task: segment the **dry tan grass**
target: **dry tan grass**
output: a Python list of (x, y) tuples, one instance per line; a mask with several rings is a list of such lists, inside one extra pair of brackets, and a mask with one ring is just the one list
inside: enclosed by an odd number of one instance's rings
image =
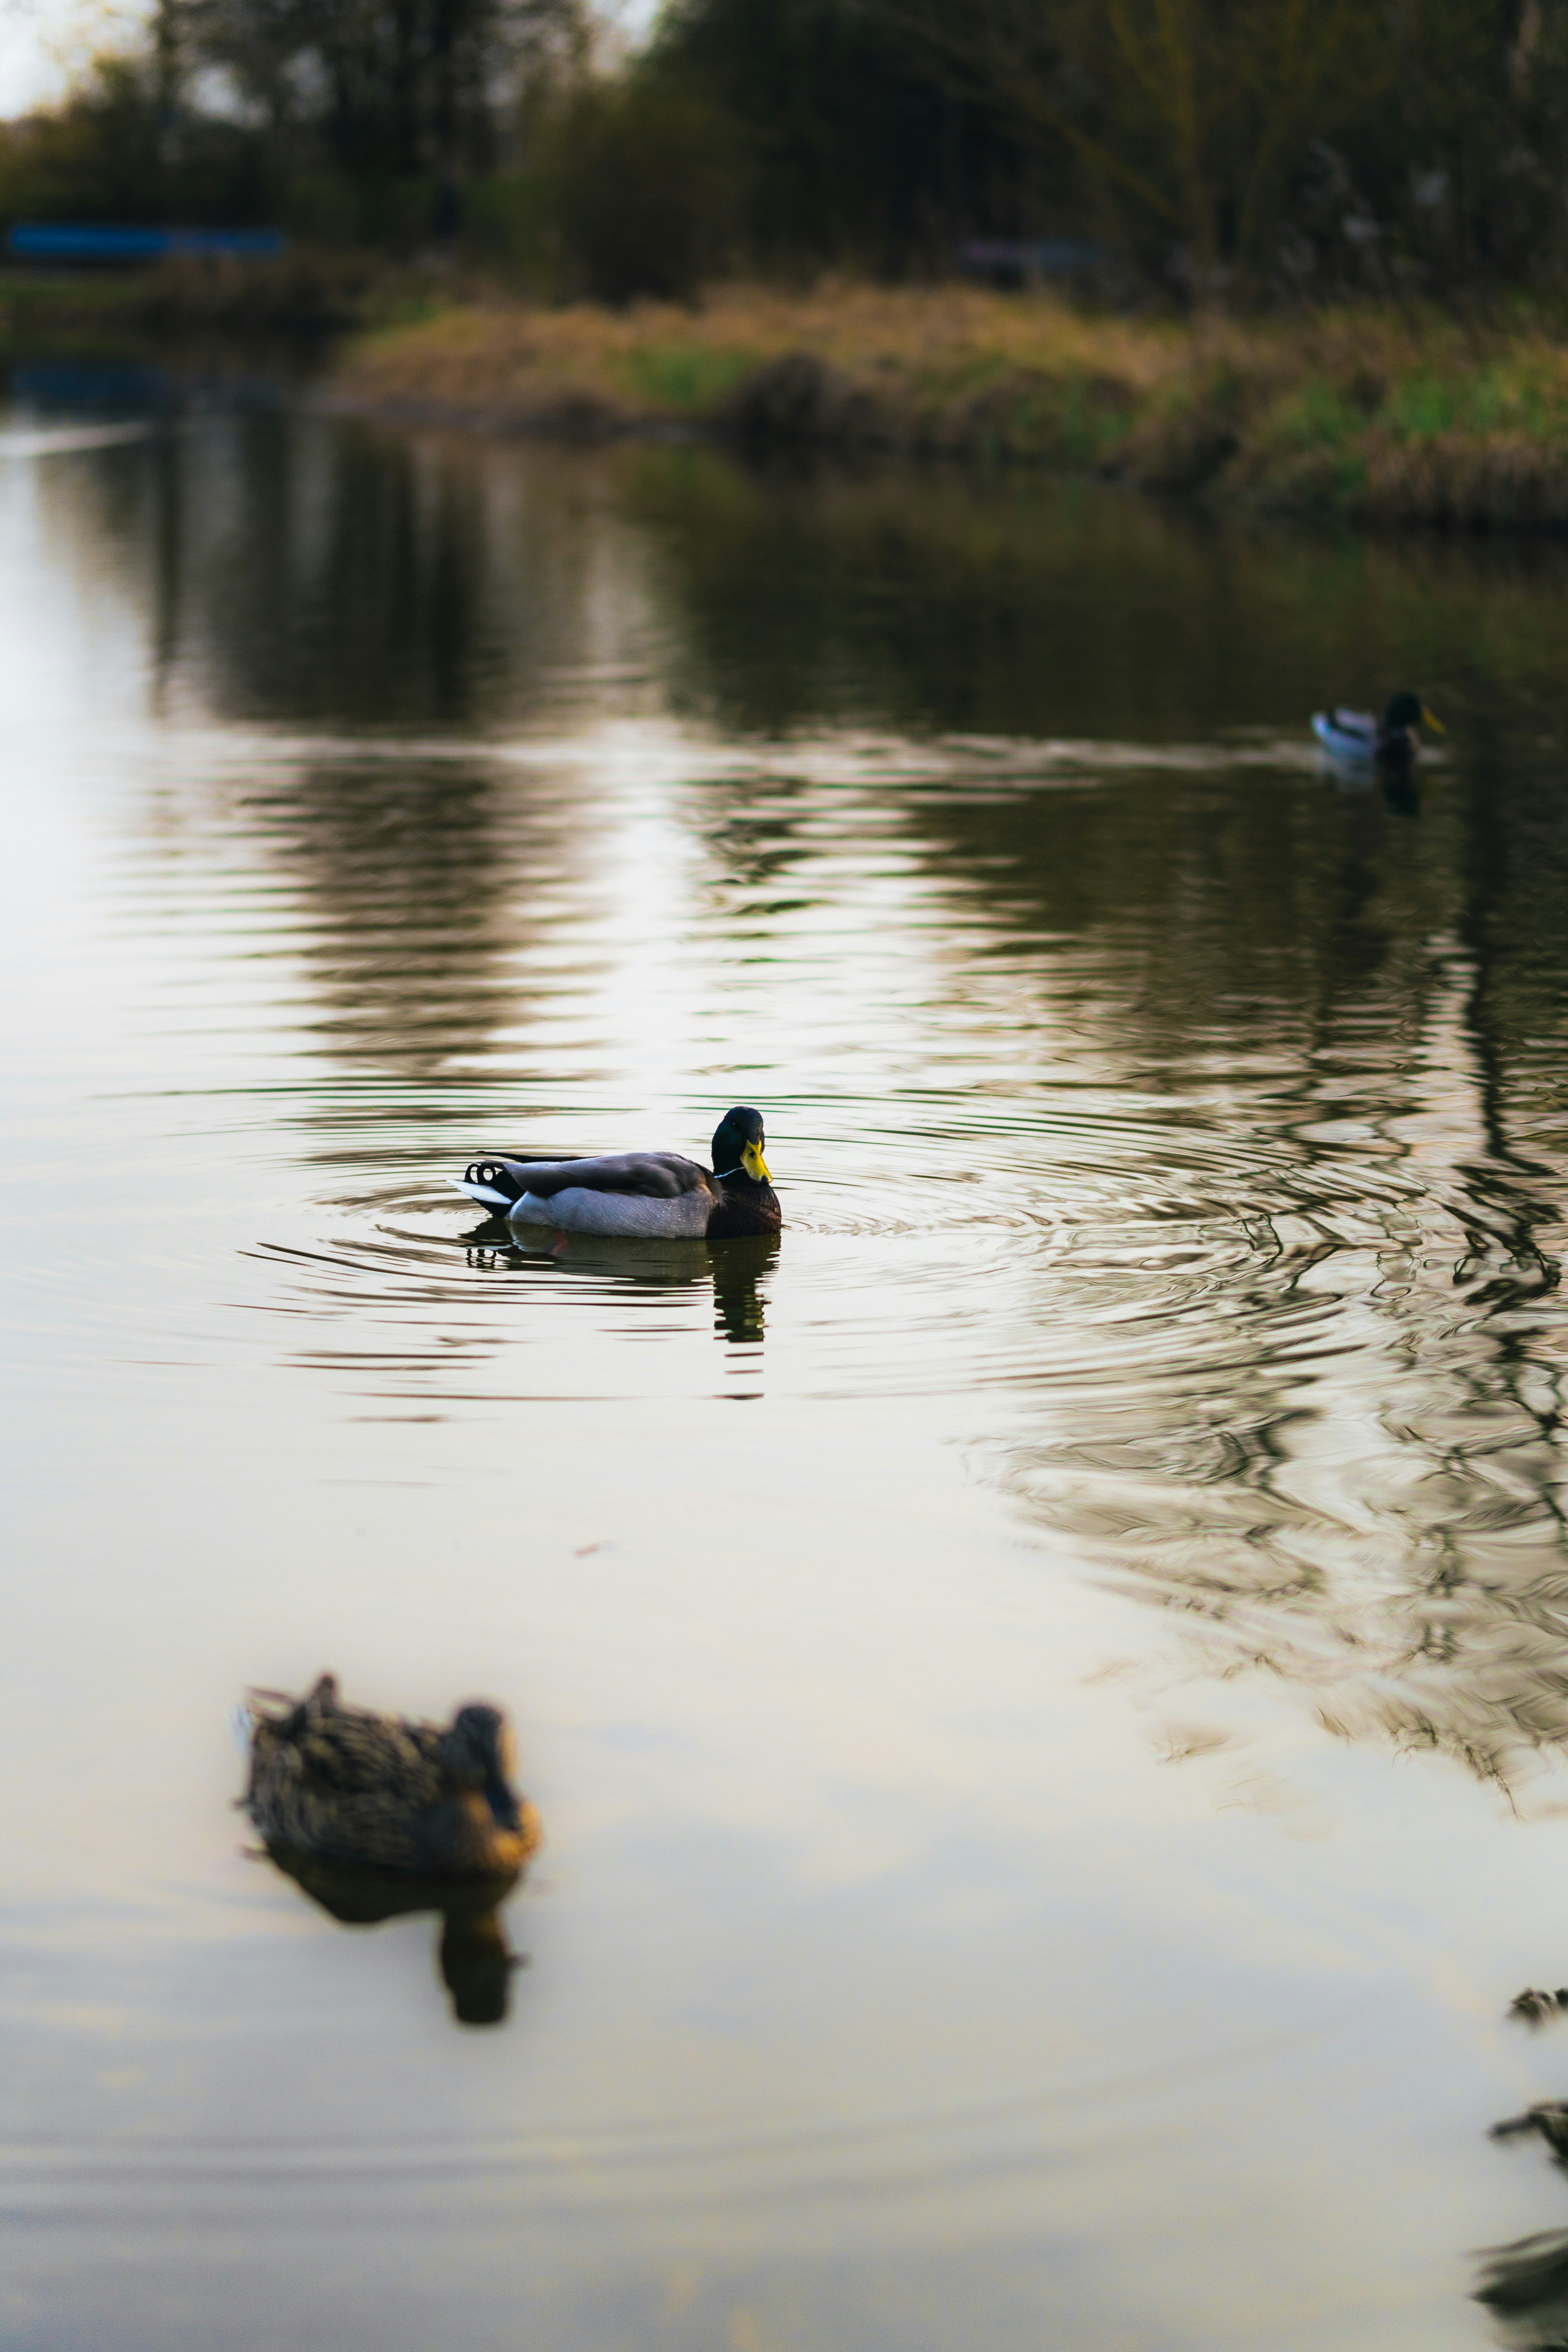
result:
[(506, 426), (605, 431), (675, 424), (733, 424), (765, 436), (1097, 467), (1154, 486), (1205, 489), (1259, 505), (1387, 520), (1568, 528), (1568, 345), (1537, 320), (1483, 329), (1434, 313), (1363, 310), (1269, 321), (1119, 320), (1089, 316), (1059, 301), (960, 288), (890, 289), (837, 283), (798, 295), (755, 286), (716, 289), (700, 307), (533, 309), (499, 300), (458, 304), (427, 321), (361, 338), (340, 366), (339, 392), (353, 402)]
[(849, 379), (912, 392), (957, 394), (1009, 373), (1080, 376), (1098, 372), (1144, 391), (1181, 363), (1187, 338), (1176, 328), (1088, 320), (1056, 303), (1016, 299), (970, 289), (909, 289), (830, 285), (800, 296), (753, 287), (719, 289), (696, 310), (648, 302), (618, 312), (584, 304), (557, 310), (496, 304), (466, 304), (426, 322), (364, 337), (351, 350), (339, 376), (345, 389), (526, 418), (574, 400), (601, 403), (607, 415), (679, 417), (702, 413), (752, 371), (792, 352), (806, 352)]

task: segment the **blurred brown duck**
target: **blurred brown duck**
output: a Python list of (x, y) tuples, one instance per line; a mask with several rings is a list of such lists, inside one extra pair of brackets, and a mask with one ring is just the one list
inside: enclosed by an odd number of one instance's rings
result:
[(503, 1713), (487, 1703), (464, 1705), (447, 1727), (344, 1706), (334, 1676), (325, 1673), (303, 1699), (261, 1690), (251, 1694), (248, 1783), (242, 1802), (268, 1846), (364, 1870), (428, 1880), (467, 1881), (515, 1876), (542, 1840), (538, 1815), (512, 1785), (511, 1738)]

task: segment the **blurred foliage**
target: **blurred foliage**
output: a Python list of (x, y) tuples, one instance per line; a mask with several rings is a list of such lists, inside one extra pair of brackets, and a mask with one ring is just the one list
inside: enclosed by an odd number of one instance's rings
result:
[(1401, 295), (1555, 280), (1568, 243), (1568, 0), (670, 0), (640, 52), (618, 51), (583, 0), (160, 0), (141, 52), (99, 62), (61, 107), (0, 129), (0, 214), (9, 217), (276, 220), (312, 245), (408, 253), (436, 239), (550, 299), (690, 298), (707, 279), (741, 269), (808, 277), (826, 267), (889, 278), (945, 275), (964, 238), (1089, 237), (1100, 247), (1106, 290), (1212, 301), (1362, 290)]
[[(160, 0), (140, 47), (91, 60), (63, 103), (0, 127), (0, 218), (279, 224), (312, 244), (405, 252), (436, 238), (449, 244), (464, 227), (469, 189), (478, 190), (481, 239), (508, 211), (506, 170), (515, 160), (524, 104), (538, 113), (542, 90), (574, 93), (589, 76), (589, 28), (579, 0)], [(553, 198), (542, 186), (533, 193), (533, 209)]]
[(1207, 299), (1237, 283), (1251, 292), (1354, 282), (1387, 289), (1532, 275), (1562, 258), (1568, 135), (1568, 6), (1561, 0), (865, 0), (940, 86), (989, 103), (1023, 135), (1071, 158), (1109, 237), (1152, 271)]
[(542, 182), (552, 199), (558, 290), (618, 302), (644, 294), (679, 299), (742, 261), (740, 145), (732, 120), (697, 91), (658, 74), (586, 79), (563, 98), (540, 125), (533, 145)]
[(267, 219), (273, 208), (275, 187), (263, 145), (245, 126), (194, 110), (180, 125), (177, 142), (171, 137), (152, 55), (100, 58), (63, 105), (0, 126), (0, 218), (154, 223), (175, 217), (247, 224)]
[(971, 233), (1015, 235), (1071, 216), (1077, 195), (1069, 159), (1057, 146), (1036, 140), (994, 92), (955, 89), (907, 38), (903, 28), (857, 0), (671, 0), (643, 71), (668, 87), (692, 89), (737, 127), (747, 162), (741, 199), (745, 246), (753, 263), (859, 266), (879, 275), (950, 265), (954, 236)]
[(161, 0), (156, 24), (166, 47), (189, 68), (217, 69), (279, 163), (309, 161), (382, 184), (495, 169), (505, 140), (504, 115), (523, 81), (582, 63), (588, 30), (580, 0)]

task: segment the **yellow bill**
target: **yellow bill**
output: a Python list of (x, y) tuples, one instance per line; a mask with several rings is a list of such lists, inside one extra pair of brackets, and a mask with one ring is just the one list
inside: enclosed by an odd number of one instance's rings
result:
[(742, 1163), (746, 1173), (753, 1181), (771, 1182), (770, 1172), (759, 1149), (753, 1143), (747, 1143), (743, 1150)]

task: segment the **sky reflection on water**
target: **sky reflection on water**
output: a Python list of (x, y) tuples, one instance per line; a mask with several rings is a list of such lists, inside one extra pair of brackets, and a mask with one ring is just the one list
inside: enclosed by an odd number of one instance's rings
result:
[[(334, 2342), (734, 2347), (1460, 2347), (1488, 2340), (1471, 2253), (1561, 2225), (1561, 2186), (1541, 2149), (1489, 2146), (1487, 2126), (1563, 2088), (1560, 2052), (1503, 2022), (1513, 1992), (1563, 1973), (1563, 1065), (1562, 554), (1251, 539), (1094, 489), (894, 476), (752, 476), (706, 452), (496, 450), (260, 414), (9, 466), (0, 481), (13, 1001), (26, 1008), (9, 1049), (16, 1631), (0, 1657), (5, 1832), (7, 2341), (237, 2346), (330, 2315)], [(500, 2034), (453, 2031), (418, 1918), (342, 1933), (239, 1850), (223, 1711), (247, 1681), (296, 1687), (330, 1664), (356, 1699), (439, 1713), (481, 1685), (513, 1709), (550, 1844), (507, 1925), (531, 1958)], [(777, 1244), (657, 1249), (486, 1234), (442, 1180), (480, 1150), (699, 1144), (731, 1099), (760, 1104), (788, 1226)], [(1321, 772), (1305, 714), (1413, 683), (1451, 723), (1413, 805)]]

